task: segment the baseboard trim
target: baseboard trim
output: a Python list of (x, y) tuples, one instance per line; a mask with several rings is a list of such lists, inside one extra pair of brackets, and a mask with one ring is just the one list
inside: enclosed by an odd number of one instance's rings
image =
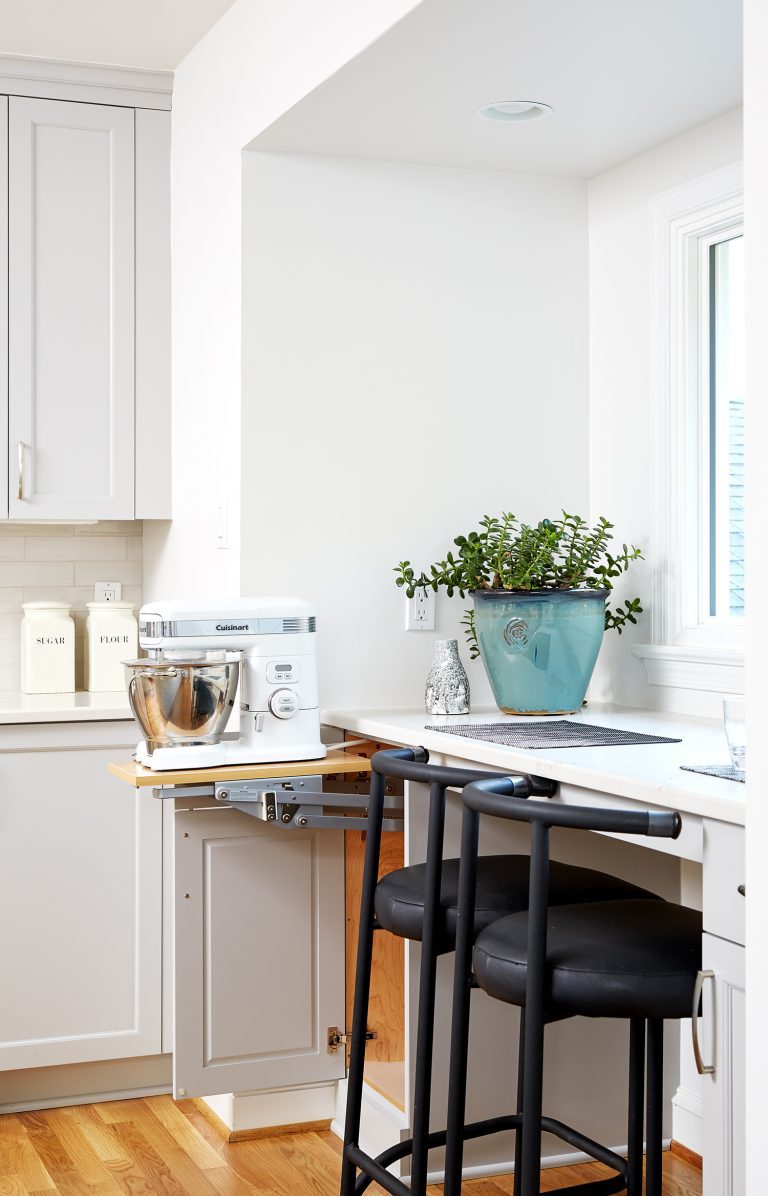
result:
[(229, 1143), (258, 1138), (329, 1129), (335, 1111), (336, 1083), (323, 1083), (292, 1088), (274, 1089), (250, 1093), (224, 1094), (199, 1098), (196, 1103)]
[(49, 1109), (70, 1107), (80, 1105), (98, 1104), (131, 1099), (139, 1099), (155, 1096), (172, 1094), (172, 1087), (168, 1085), (103, 1092), (80, 1093), (69, 1096), (38, 1099), (0, 1104), (0, 1115), (39, 1111)]
[(329, 1130), (332, 1124), (331, 1118), (280, 1125), (256, 1127), (249, 1129), (232, 1130), (226, 1123), (204, 1099), (193, 1099), (194, 1105), (201, 1114), (216, 1130), (228, 1144), (264, 1138), (311, 1132), (321, 1132)]
[[(462, 1179), (490, 1178), (496, 1175), (514, 1174), (514, 1161), (500, 1161), (492, 1164), (463, 1167), (462, 1174)], [(594, 1162), (593, 1158), (585, 1153), (576, 1151), (542, 1157), (541, 1163), (542, 1169), (561, 1167)], [(440, 1170), (427, 1174), (427, 1184), (439, 1184), (443, 1183), (445, 1175), (444, 1171)], [(627, 1156), (627, 1145), (611, 1146), (611, 1150), (620, 1155)], [(668, 1151), (671, 1145), (671, 1139), (665, 1139), (662, 1144), (663, 1150)]]
[(673, 1139), (670, 1145), (670, 1153), (674, 1154), (698, 1169), (702, 1171), (703, 1163), (702, 1155), (692, 1150), (683, 1144)]
[(8, 1114), (169, 1094), (172, 1090), (172, 1059), (168, 1056), (148, 1056), (120, 1060), (64, 1065), (47, 1068), (10, 1070), (0, 1073), (0, 1114)]

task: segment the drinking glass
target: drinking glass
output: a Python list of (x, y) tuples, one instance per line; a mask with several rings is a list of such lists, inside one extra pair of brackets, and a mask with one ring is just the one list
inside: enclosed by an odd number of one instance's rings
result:
[(723, 712), (725, 731), (728, 743), (732, 765), (740, 776), (745, 776), (746, 760), (746, 704), (744, 698), (724, 698), (723, 703)]

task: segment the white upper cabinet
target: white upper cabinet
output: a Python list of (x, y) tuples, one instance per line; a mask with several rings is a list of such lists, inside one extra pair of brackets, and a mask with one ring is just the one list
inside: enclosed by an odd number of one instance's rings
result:
[(131, 519), (134, 513), (134, 113), (132, 109), (13, 97), (9, 99), (9, 514), (12, 519)]

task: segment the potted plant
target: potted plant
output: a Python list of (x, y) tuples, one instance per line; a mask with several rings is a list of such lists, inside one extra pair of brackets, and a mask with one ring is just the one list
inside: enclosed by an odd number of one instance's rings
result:
[(564, 512), (559, 520), (544, 519), (533, 527), (519, 522), (513, 514), (482, 518), (479, 530), (453, 540), (458, 552), (451, 552), (417, 576), (408, 560), (396, 566), (396, 583), (412, 598), (417, 588), (447, 589), (448, 596), (472, 594), (473, 605), (463, 621), (472, 657), (481, 656), (498, 706), (507, 714), (570, 714), (581, 707), (606, 628), (621, 632), (626, 623), (635, 623), (642, 610), (638, 597), (612, 606), (607, 602), (615, 581), (642, 555), (640, 549), (623, 544), (620, 552), (610, 552), (613, 524), (601, 516), (592, 528), (582, 517)]

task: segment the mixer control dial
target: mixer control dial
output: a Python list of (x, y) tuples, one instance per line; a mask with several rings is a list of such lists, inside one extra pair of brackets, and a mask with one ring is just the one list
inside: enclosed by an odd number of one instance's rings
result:
[(274, 691), (269, 699), (269, 707), (271, 712), (277, 717), (281, 719), (289, 719), (295, 716), (299, 711), (300, 706), (298, 694), (291, 689), (281, 688)]

